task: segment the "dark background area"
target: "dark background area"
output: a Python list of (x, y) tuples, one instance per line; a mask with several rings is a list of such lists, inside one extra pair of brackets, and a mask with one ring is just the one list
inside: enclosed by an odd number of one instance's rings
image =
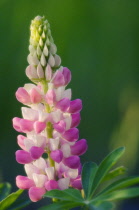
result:
[[(87, 138), (89, 147), (88, 151), (82, 158), (82, 162), (91, 160), (99, 163), (105, 155), (113, 149), (119, 146), (126, 146), (126, 152), (124, 156), (121, 160), (121, 164), (127, 166), (129, 175), (139, 175), (139, 169), (139, 95), (139, 0), (31, 0), (0, 0), (0, 93), (1, 97), (0, 102), (1, 129), (0, 136), (0, 181), (5, 181), (10, 182), (13, 186), (13, 191), (17, 189), (15, 185), (15, 177), (19, 174), (24, 174), (23, 166), (15, 162), (15, 151), (19, 148), (16, 142), (17, 133), (12, 127), (12, 118), (16, 116), (21, 117), (21, 104), (15, 99), (15, 92), (18, 87), (30, 82), (25, 74), (25, 70), (27, 63), (29, 32), (30, 21), (37, 15), (44, 15), (50, 23), (52, 34), (58, 49), (58, 53), (62, 59), (62, 65), (68, 67), (72, 72), (72, 81), (69, 86), (73, 89), (73, 99), (80, 98), (83, 100), (82, 120), (80, 126), (80, 138)], [(125, 202), (120, 210), (135, 210), (139, 209), (139, 199), (133, 199)], [(42, 201), (29, 208), (27, 209), (37, 209), (38, 205), (42, 205)]]

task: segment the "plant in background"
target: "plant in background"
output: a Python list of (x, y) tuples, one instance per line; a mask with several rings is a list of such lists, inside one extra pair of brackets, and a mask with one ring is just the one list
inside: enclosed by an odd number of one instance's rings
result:
[(114, 208), (113, 201), (123, 199), (139, 196), (139, 187), (124, 189), (130, 186), (139, 183), (139, 177), (130, 177), (113, 180), (126, 172), (126, 169), (122, 166), (116, 168), (112, 170), (111, 169), (126, 150), (122, 147), (117, 149), (111, 153), (98, 165), (92, 162), (88, 162), (82, 167), (79, 156), (85, 153), (87, 149), (87, 143), (85, 139), (79, 139), (79, 131), (77, 128), (80, 122), (80, 112), (82, 108), (82, 101), (79, 99), (71, 100), (71, 89), (65, 89), (71, 79), (71, 71), (66, 67), (61, 66), (61, 58), (56, 54), (57, 48), (51, 35), (50, 26), (47, 20), (43, 17), (38, 16), (31, 22), (30, 31), (31, 30), (28, 60), (29, 65), (26, 69), (26, 75), (33, 82), (24, 85), (24, 87), (20, 87), (16, 92), (16, 96), (17, 100), (25, 105), (22, 109), (22, 114), (23, 118), (15, 117), (13, 120), (13, 128), (24, 135), (18, 135), (17, 142), (21, 149), (16, 152), (16, 158), (17, 162), (24, 165), (26, 176), (20, 175), (16, 176), (16, 184), (20, 189), (16, 192), (9, 195), (10, 191), (10, 185), (6, 183), (0, 185), (1, 194), (0, 197), (1, 201), (0, 205), (0, 209), (21, 209), (30, 203), (30, 201), (18, 199), (19, 195), (21, 197), (23, 191), (27, 189), (30, 200), (35, 202), (46, 197), (52, 198), (53, 203), (47, 206), (42, 207), (41, 209), (71, 209), (75, 207), (81, 207), (82, 209), (109, 210)]

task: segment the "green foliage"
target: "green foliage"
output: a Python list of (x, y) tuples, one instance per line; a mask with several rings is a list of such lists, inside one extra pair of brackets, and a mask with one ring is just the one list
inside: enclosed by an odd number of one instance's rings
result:
[(96, 164), (97, 163), (90, 162), (86, 163), (83, 167), (82, 174), (82, 183), (86, 199), (87, 198), (89, 197), (91, 192), (91, 188), (92, 188), (95, 175), (97, 171), (98, 167)]
[(110, 210), (114, 209), (114, 204), (110, 202), (113, 201), (125, 199), (139, 196), (139, 189), (138, 187), (126, 189), (123, 189), (134, 185), (139, 183), (139, 177), (132, 177), (124, 178), (114, 181), (103, 189), (101, 184), (105, 181), (110, 181), (124, 174), (126, 170), (123, 166), (115, 168), (116, 169), (111, 170), (111, 168), (119, 159), (123, 155), (124, 151), (124, 147), (120, 147), (111, 153), (101, 162), (98, 167), (96, 163), (90, 162), (86, 163), (83, 167), (82, 174), (82, 181), (83, 191), (79, 191), (75, 189), (68, 189), (61, 191), (57, 190), (53, 190), (46, 193), (44, 197), (54, 198), (57, 199), (56, 203), (41, 208), (40, 210), (47, 210), (56, 209), (58, 210), (63, 209), (67, 210), (77, 206), (81, 206), (81, 209), (90, 210)]
[[(126, 172), (126, 169), (122, 166), (116, 168), (111, 171), (111, 167), (117, 162), (124, 152), (125, 148), (121, 147), (112, 152), (101, 162), (99, 166), (95, 163), (91, 162), (85, 163), (82, 170), (82, 182), (83, 190), (80, 191), (72, 188), (63, 190), (52, 190), (45, 193), (44, 197), (51, 198), (54, 202), (47, 206), (42, 207), (38, 210), (59, 210), (64, 209), (62, 210), (67, 210), (71, 209), (75, 207), (80, 207), (85, 210), (110, 210), (114, 209), (113, 201), (136, 197), (139, 196), (139, 187), (127, 188), (139, 183), (139, 177), (131, 177), (121, 178), (117, 180), (112, 182), (115, 177), (118, 178)], [(0, 209), (5, 210), (20, 210), (31, 202), (28, 200), (18, 199), (23, 192), (21, 189), (9, 195), (11, 187), (9, 183), (2, 183), (0, 186), (0, 193), (1, 191), (0, 198), (1, 200), (0, 205)], [(108, 184), (104, 187), (102, 187), (104, 182)], [(110, 183), (105, 181), (111, 181), (111, 185)]]
[(112, 170), (107, 174), (106, 175), (103, 179), (102, 181), (104, 181), (102, 182), (108, 181), (114, 178), (115, 178), (120, 175), (124, 175), (127, 171), (127, 169), (123, 166), (119, 166), (121, 167), (118, 167), (113, 170)]
[(0, 201), (1, 201), (7, 196), (8, 196), (11, 190), (11, 185), (8, 183), (0, 183)]
[[(19, 196), (23, 193), (23, 190), (20, 189), (16, 191), (17, 192), (12, 193), (5, 198), (0, 202), (0, 209), (3, 210), (19, 210), (21, 209), (30, 203), (30, 201), (28, 200), (24, 200), (22, 199), (18, 200)], [(11, 185), (6, 185), (9, 186)]]

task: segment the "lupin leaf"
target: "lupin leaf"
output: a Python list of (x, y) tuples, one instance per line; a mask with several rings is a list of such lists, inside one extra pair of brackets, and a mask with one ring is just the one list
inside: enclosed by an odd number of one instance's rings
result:
[(134, 187), (136, 188), (133, 188), (121, 190), (114, 191), (109, 193), (105, 194), (102, 195), (97, 197), (96, 200), (112, 201), (117, 200), (127, 199), (129, 198), (138, 197), (139, 195), (139, 187)]
[(95, 176), (94, 181), (92, 188), (91, 192), (92, 191), (91, 197), (99, 185), (102, 181), (103, 179), (109, 171), (110, 169), (118, 160), (123, 154), (125, 150), (125, 148), (123, 147), (121, 147), (117, 149), (112, 152), (107, 156), (106, 157), (100, 164)]
[(127, 169), (123, 166), (119, 166), (121, 167), (118, 167), (112, 170), (107, 174), (106, 175), (103, 179), (102, 182), (108, 181), (113, 179), (114, 178), (115, 178), (126, 173), (127, 171)]
[(52, 190), (47, 192), (44, 196), (44, 197), (55, 198), (62, 200), (69, 201), (77, 202), (79, 203), (83, 203), (83, 198), (81, 196), (80, 191), (76, 189), (71, 189), (59, 190), (55, 189), (57, 190)]
[(82, 174), (82, 183), (86, 199), (87, 198), (90, 196), (91, 190), (93, 183), (94, 178), (97, 170), (98, 169), (98, 165), (97, 167), (96, 163), (91, 162), (85, 163), (83, 167)]
[(8, 183), (0, 183), (0, 201), (1, 201), (6, 197), (8, 196), (11, 190), (11, 185)]
[(139, 184), (139, 177), (126, 177), (128, 178), (124, 178), (116, 181), (111, 184), (107, 187), (100, 193), (101, 195), (104, 194), (117, 190), (128, 187), (132, 186), (136, 184)]
[[(10, 207), (13, 203), (14, 205), (14, 203), (23, 192), (25, 190), (18, 189), (20, 190), (15, 191), (17, 192), (12, 193), (3, 200), (0, 202), (0, 209), (5, 210), (10, 210), (11, 208)], [(14, 209), (13, 206), (12, 208)]]

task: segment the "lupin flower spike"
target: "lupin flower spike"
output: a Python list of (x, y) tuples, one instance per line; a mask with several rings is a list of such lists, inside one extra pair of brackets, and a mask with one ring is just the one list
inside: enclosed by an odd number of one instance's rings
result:
[[(60, 66), (61, 62), (60, 57), (56, 54), (57, 48), (51, 35), (50, 26), (47, 20), (43, 17), (38, 16), (31, 22), (30, 31), (31, 30), (28, 60), (29, 65), (26, 70), (26, 75), (34, 84), (25, 84), (24, 87), (20, 87), (16, 92), (16, 96), (17, 100), (26, 106), (21, 108), (23, 118), (14, 117), (13, 122), (13, 126), (15, 130), (26, 135), (18, 135), (17, 139), (18, 145), (22, 148), (16, 152), (16, 158), (17, 162), (24, 165), (27, 176), (18, 175), (16, 178), (16, 184), (21, 189), (28, 189), (30, 199), (35, 202), (41, 199), (46, 192), (55, 189), (63, 190), (72, 187), (80, 190), (82, 189), (81, 178), (81, 165), (79, 156), (85, 153), (87, 149), (87, 143), (85, 139), (78, 140), (79, 138), (79, 131), (76, 127), (80, 124), (80, 112), (82, 108), (82, 101), (79, 99), (71, 100), (71, 89), (66, 89), (66, 87), (69, 83), (71, 79), (71, 71), (66, 67)], [(47, 158), (43, 157), (47, 154)]]

